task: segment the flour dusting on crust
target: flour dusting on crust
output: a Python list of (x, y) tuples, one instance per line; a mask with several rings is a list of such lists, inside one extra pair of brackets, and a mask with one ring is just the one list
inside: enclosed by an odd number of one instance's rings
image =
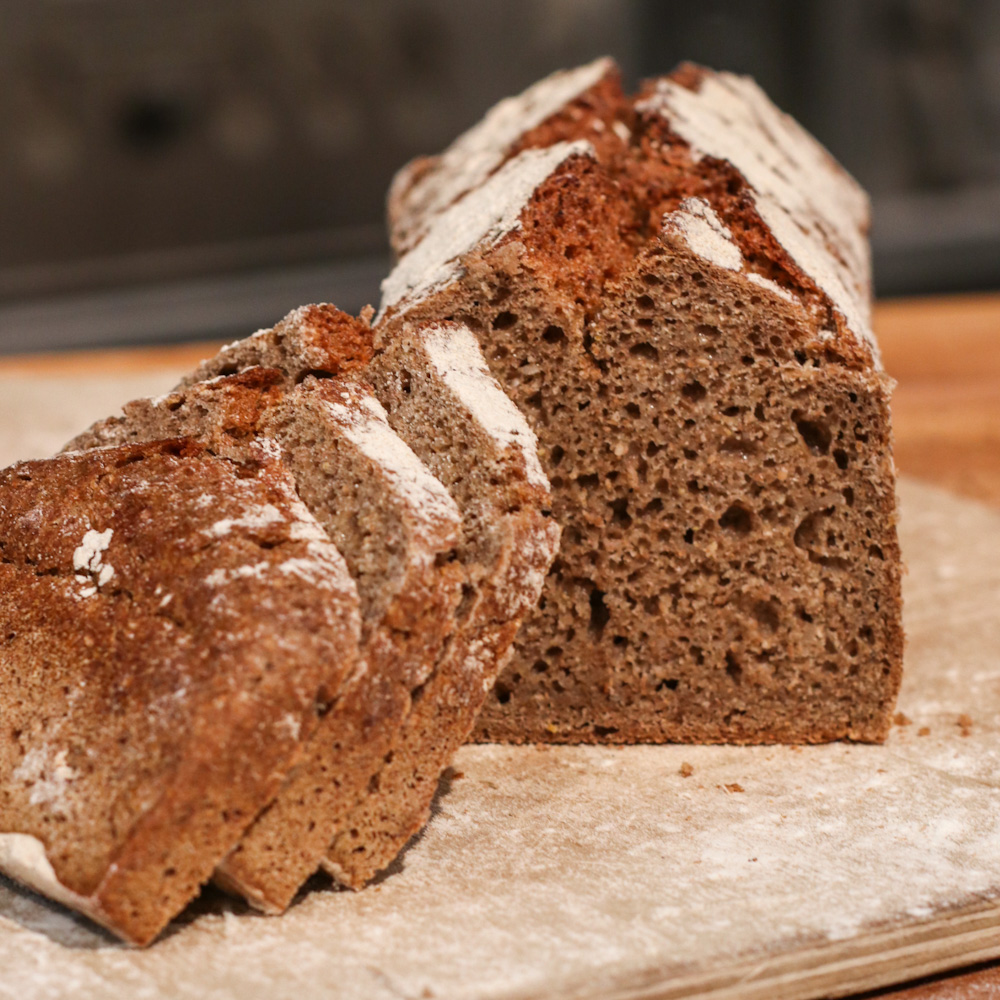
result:
[(399, 495), (411, 509), (418, 510), (426, 517), (455, 522), (461, 520), (457, 506), (443, 485), (400, 437), (391, 428), (385, 410), (373, 396), (355, 385), (345, 391), (344, 402), (325, 401), (326, 410), (338, 423), (345, 437), (366, 456), (381, 467), (384, 474)]
[[(399, 194), (399, 200), (407, 221), (416, 220), (404, 239), (408, 250), (423, 238), (433, 217), (488, 178), (501, 164), (519, 138), (557, 113), (596, 84), (615, 68), (613, 60), (604, 57), (575, 69), (558, 71), (531, 86), (520, 95), (502, 100), (491, 109), (482, 120), (458, 138), (434, 163), (433, 168), (416, 180), (409, 189)], [(390, 198), (390, 204), (398, 187), (409, 183), (410, 173), (404, 170), (398, 177)]]
[(684, 239), (691, 251), (710, 263), (728, 270), (744, 273), (747, 280), (790, 302), (797, 301), (793, 295), (773, 281), (759, 274), (745, 271), (746, 262), (732, 235), (706, 200), (698, 197), (691, 197), (682, 202), (678, 209), (663, 216), (662, 230), (665, 234), (676, 233)]
[(586, 141), (559, 143), (547, 148), (527, 150), (508, 162), (487, 180), (434, 219), (424, 239), (410, 252), (405, 255), (383, 282), (381, 307), (375, 322), (379, 322), (391, 308), (403, 312), (453, 280), (461, 274), (458, 258), (478, 246), (488, 247), (520, 226), (520, 215), (534, 191), (565, 161), (575, 155), (594, 157), (593, 147)]
[(538, 460), (536, 437), (523, 416), (489, 372), (475, 335), (465, 326), (454, 324), (438, 324), (423, 331), (423, 343), (429, 360), (445, 383), (475, 420), (502, 449), (517, 448), (522, 455), (528, 480), (548, 491), (549, 483)]
[(871, 328), (869, 275), (870, 263), (867, 240), (868, 200), (858, 185), (835, 164), (825, 149), (792, 119), (778, 110), (751, 79), (728, 73), (706, 74), (694, 91), (668, 78), (658, 80), (652, 93), (636, 105), (638, 112), (662, 115), (674, 133), (689, 143), (695, 157), (709, 156), (730, 162), (747, 180), (758, 214), (790, 256), (829, 298), (852, 332), (869, 347), (878, 364), (878, 350)]

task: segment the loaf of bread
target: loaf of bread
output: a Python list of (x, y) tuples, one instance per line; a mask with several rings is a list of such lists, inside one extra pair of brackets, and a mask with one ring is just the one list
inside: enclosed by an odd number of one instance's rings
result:
[(538, 610), (518, 634), (515, 653), (476, 725), (478, 740), (584, 742), (883, 740), (902, 673), (900, 577), (887, 379), (870, 329), (866, 197), (820, 145), (772, 105), (749, 79), (687, 66), (626, 98), (612, 63), (603, 60), (542, 82), (496, 108), (441, 155), (405, 168), (391, 188), (390, 217), (400, 260), (385, 282), (376, 327), (387, 338), (402, 324), (450, 318), (473, 328), (494, 375), (535, 427), (564, 537)]
[(390, 237), (398, 255), (373, 324), (328, 306), (301, 307), (275, 326), (222, 349), (161, 399), (136, 401), (76, 439), (66, 455), (0, 472), (0, 692), (14, 707), (0, 742), (0, 868), (89, 914), (131, 942), (147, 943), (210, 875), (266, 912), (280, 912), (319, 865), (354, 889), (388, 866), (426, 819), (441, 773), (465, 738), (518, 742), (806, 742), (884, 739), (902, 672), (900, 577), (887, 379), (870, 326), (866, 196), (827, 152), (744, 78), (687, 65), (626, 97), (615, 65), (608, 59), (550, 77), (498, 106), (443, 153), (404, 167), (389, 192)]
[(0, 473), (0, 690), (4, 722), (0, 735), (0, 870), (88, 915), (128, 941), (145, 945), (195, 895), (259, 811), (274, 797), (319, 721), (318, 706), (331, 703), (358, 665), (360, 624), (358, 592), (339, 553), (298, 498), (286, 470), (263, 450), (241, 462), (216, 456), (191, 439), (99, 449), (16, 465)]

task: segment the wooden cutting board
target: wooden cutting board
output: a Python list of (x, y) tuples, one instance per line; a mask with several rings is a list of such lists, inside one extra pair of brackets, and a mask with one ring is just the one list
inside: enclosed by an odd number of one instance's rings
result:
[[(900, 723), (885, 746), (544, 748), (466, 747), (442, 787), (432, 821), (387, 879), (361, 893), (337, 892), (319, 882), (282, 918), (260, 917), (217, 895), (207, 895), (144, 953), (125, 948), (81, 920), (0, 878), (0, 997), (149, 998), (504, 998), (804, 998), (847, 994), (1000, 955), (1000, 514), (908, 480), (901, 484), (907, 645)], [(164, 388), (171, 378), (130, 377), (60, 392), (51, 380), (0, 380), (0, 463), (45, 453), (128, 396)]]

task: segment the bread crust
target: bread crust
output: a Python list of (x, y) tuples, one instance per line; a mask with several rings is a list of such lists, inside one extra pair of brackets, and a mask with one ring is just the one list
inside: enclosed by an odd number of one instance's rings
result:
[[(360, 626), (357, 591), (338, 552), (298, 502), (285, 471), (265, 454), (241, 463), (213, 455), (195, 440), (180, 439), (91, 450), (13, 466), (0, 474), (0, 620), (4, 637), (0, 668), (5, 724), (0, 739), (0, 832), (35, 838), (66, 900), (129, 942), (146, 945), (198, 890), (259, 810), (273, 797), (318, 722), (317, 703), (330, 699), (357, 664)], [(275, 618), (285, 622), (280, 638), (269, 625)]]
[[(391, 429), (369, 386), (357, 379), (333, 374), (363, 370), (358, 359), (371, 356), (371, 331), (337, 311), (302, 308), (275, 326), (222, 353), (203, 381), (191, 382), (158, 400), (138, 400), (126, 406), (123, 416), (99, 424), (76, 444), (140, 439), (176, 431), (196, 436), (217, 452), (240, 455), (268, 440), (294, 479), (297, 494), (337, 543), (359, 587), (362, 613), (361, 662), (330, 702), (297, 767), (215, 872), (215, 882), (266, 912), (279, 913), (290, 904), (299, 888), (317, 869), (334, 832), (367, 791), (410, 708), (412, 692), (426, 682), (454, 620), (465, 575), (452, 557), (461, 517), (447, 492)], [(287, 369), (254, 367), (219, 376), (217, 370), (239, 369), (241, 360), (291, 363)]]

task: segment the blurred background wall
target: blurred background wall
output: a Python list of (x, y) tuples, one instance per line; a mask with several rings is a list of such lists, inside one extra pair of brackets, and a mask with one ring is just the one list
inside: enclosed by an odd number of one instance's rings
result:
[(382, 222), (384, 192), (394, 170), (414, 154), (437, 151), (495, 101), (555, 69), (609, 53), (618, 59), (630, 85), (686, 59), (753, 74), (775, 100), (819, 136), (873, 194), (876, 286), (880, 295), (1000, 288), (1000, 0), (510, 0), (488, 3), (469, 0), (170, 0), (0, 0), (0, 352), (239, 335), (271, 323), (300, 302), (330, 299), (353, 311), (376, 298), (389, 262)]

